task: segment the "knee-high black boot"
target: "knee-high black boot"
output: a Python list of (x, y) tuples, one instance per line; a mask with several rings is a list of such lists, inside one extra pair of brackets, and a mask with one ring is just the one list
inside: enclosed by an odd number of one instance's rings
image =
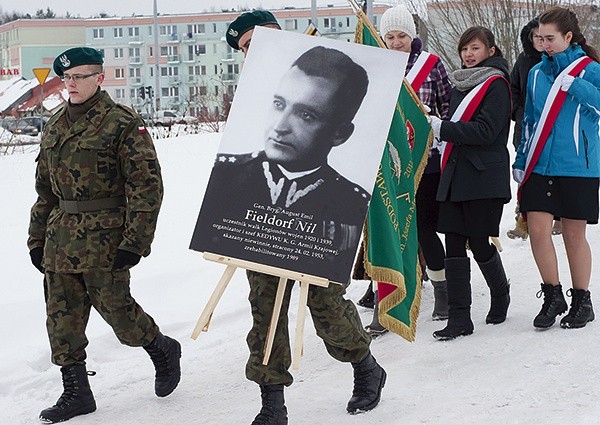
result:
[(491, 298), (491, 304), (489, 312), (486, 318), (486, 323), (491, 324), (498, 324), (504, 322), (506, 318), (508, 309), (510, 302), (510, 285), (505, 273), (501, 258), (497, 250), (495, 250), (491, 258), (485, 262), (478, 262), (479, 267), (483, 275), (490, 290)]
[(449, 313), (447, 325), (444, 329), (437, 331), (433, 333), (434, 338), (441, 340), (450, 340), (462, 336), (472, 334), (474, 327), (470, 315), (470, 310), (472, 299), (471, 295), (470, 272), (470, 261), (468, 257), (455, 257), (445, 259), (445, 269), (448, 295)]

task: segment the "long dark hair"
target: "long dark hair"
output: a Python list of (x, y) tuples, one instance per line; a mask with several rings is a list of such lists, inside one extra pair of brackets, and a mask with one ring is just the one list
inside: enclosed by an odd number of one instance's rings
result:
[(572, 33), (571, 44), (579, 44), (588, 56), (597, 62), (600, 62), (600, 55), (597, 49), (588, 45), (585, 38), (581, 32), (576, 14), (569, 9), (557, 6), (550, 9), (540, 15), (539, 20), (540, 24), (555, 24), (558, 31), (564, 35), (571, 31)]
[(458, 53), (460, 58), (462, 48), (469, 44), (472, 40), (477, 39), (481, 41), (488, 49), (493, 47), (495, 48), (495, 52), (493, 56), (499, 57), (503, 57), (502, 51), (500, 49), (496, 44), (494, 35), (488, 28), (481, 26), (474, 26), (467, 29), (461, 36), (458, 43)]

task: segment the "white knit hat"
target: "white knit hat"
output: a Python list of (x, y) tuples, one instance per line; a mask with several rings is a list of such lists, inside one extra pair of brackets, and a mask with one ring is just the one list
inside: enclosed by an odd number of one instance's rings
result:
[(398, 5), (394, 7), (387, 9), (381, 17), (380, 28), (380, 34), (384, 36), (391, 31), (400, 31), (405, 33), (413, 39), (416, 37), (416, 29), (413, 17), (412, 15), (405, 5)]

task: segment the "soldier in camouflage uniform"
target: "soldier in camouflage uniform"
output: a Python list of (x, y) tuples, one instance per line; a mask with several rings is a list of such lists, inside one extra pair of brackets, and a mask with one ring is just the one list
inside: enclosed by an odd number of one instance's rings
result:
[(180, 343), (161, 334), (153, 319), (137, 304), (130, 292), (130, 268), (137, 264), (141, 257), (149, 255), (163, 194), (163, 188), (159, 165), (153, 143), (137, 113), (114, 102), (100, 87), (104, 79), (102, 54), (93, 49), (84, 47), (67, 50), (54, 60), (54, 71), (62, 78), (69, 93), (69, 102), (52, 117), (44, 131), (37, 163), (35, 186), (38, 197), (31, 211), (28, 245), (32, 262), (43, 274), (47, 314), (47, 327), (52, 353), (52, 362), (60, 366), (63, 378), (64, 392), (55, 405), (41, 412), (40, 419), (47, 423), (61, 422), (74, 416), (92, 412), (97, 408), (89, 384), (85, 365), (87, 340), (85, 332), (92, 305), (113, 329), (121, 343), (133, 347), (143, 347), (149, 354), (156, 368), (155, 393), (162, 398), (174, 390), (180, 379)]
[[(367, 200), (362, 197), (363, 191), (340, 176), (327, 165), (327, 156), (332, 148), (345, 142), (352, 135), (353, 126), (352, 121), (367, 90), (368, 80), (365, 70), (340, 51), (316, 46), (302, 55), (283, 78), (273, 102), (275, 122), (267, 132), (265, 151), (240, 161), (237, 172), (246, 170), (248, 192), (260, 194), (268, 184), (270, 173), (280, 170), (296, 183), (298, 188), (306, 187), (303, 178), (320, 177), (322, 187), (329, 187), (330, 198), (319, 198), (329, 206), (323, 208), (332, 220), (344, 220), (348, 215), (334, 210), (346, 206), (367, 205)], [(326, 288), (310, 285), (308, 304), (318, 336), (323, 339), (328, 353), (338, 361), (351, 363), (354, 371), (354, 385), (353, 394), (347, 405), (347, 411), (352, 414), (371, 410), (377, 406), (386, 377), (385, 371), (375, 360), (370, 351), (371, 338), (363, 328), (354, 303), (344, 298), (346, 286), (332, 283)], [(246, 378), (260, 384), (263, 407), (254, 420), (253, 425), (286, 425), (288, 421), (283, 391), (284, 387), (292, 384), (293, 378), (288, 370), (291, 364), (287, 314), (293, 282), (288, 281), (271, 355), (268, 365), (262, 364), (266, 339), (274, 304), (279, 278), (258, 272), (248, 271), (253, 324), (247, 338), (250, 354), (246, 367)], [(230, 24), (226, 38), (231, 47), (247, 54), (255, 25), (277, 25), (272, 13), (259, 10), (243, 14)], [(269, 187), (272, 199), (265, 200), (265, 205), (290, 198), (285, 182), (279, 191)], [(310, 202), (311, 190), (303, 190), (298, 202)], [(224, 165), (215, 165), (215, 171), (219, 172), (234, 170)], [(263, 184), (257, 181), (250, 176), (263, 176)], [(352, 95), (348, 97), (347, 87), (352, 87)], [(340, 205), (330, 205), (339, 201)]]

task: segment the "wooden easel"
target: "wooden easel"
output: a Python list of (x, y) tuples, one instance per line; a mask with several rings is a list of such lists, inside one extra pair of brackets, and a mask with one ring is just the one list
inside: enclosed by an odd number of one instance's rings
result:
[(314, 285), (328, 288), (330, 281), (324, 278), (313, 276), (247, 261), (205, 252), (203, 257), (207, 260), (217, 262), (227, 266), (217, 285), (202, 312), (192, 333), (191, 338), (195, 340), (201, 332), (207, 332), (214, 310), (237, 268), (242, 268), (280, 277), (270, 324), (265, 345), (263, 364), (268, 364), (272, 348), (286, 286), (288, 279), (300, 281), (300, 291), (292, 365), (294, 369), (298, 369), (300, 360), (303, 353), (303, 337), (309, 286)]

